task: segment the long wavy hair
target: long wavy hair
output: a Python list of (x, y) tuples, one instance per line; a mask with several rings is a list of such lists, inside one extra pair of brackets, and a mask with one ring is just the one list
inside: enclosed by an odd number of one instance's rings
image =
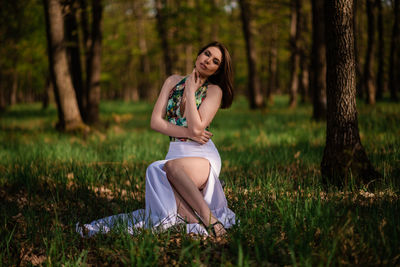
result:
[(233, 86), (233, 73), (230, 54), (224, 45), (219, 42), (215, 41), (206, 45), (200, 49), (197, 56), (198, 56), (205, 50), (209, 47), (218, 47), (222, 54), (222, 59), (219, 67), (216, 72), (212, 75), (208, 77), (208, 81), (213, 84), (217, 85), (222, 89), (223, 93), (221, 104), (221, 108), (227, 108), (231, 106), (233, 99), (234, 95)]

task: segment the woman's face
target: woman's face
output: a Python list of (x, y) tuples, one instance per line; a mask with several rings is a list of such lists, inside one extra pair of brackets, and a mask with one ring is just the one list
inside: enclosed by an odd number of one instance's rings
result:
[(200, 74), (201, 76), (208, 77), (214, 74), (218, 69), (221, 63), (222, 59), (222, 54), (219, 48), (214, 46), (213, 46), (206, 48), (197, 58), (195, 65), (196, 69)]

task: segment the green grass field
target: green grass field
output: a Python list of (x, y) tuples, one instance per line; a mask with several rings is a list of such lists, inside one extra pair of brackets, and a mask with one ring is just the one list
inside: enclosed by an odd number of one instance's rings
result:
[(359, 125), (362, 142), (374, 166), (384, 177), (371, 192), (354, 185), (343, 190), (322, 187), (319, 167), (325, 143), (325, 123), (317, 123), (311, 120), (312, 106), (303, 104), (294, 110), (287, 109), (287, 97), (276, 96), (274, 105), (262, 111), (250, 111), (244, 98), (237, 99), (230, 110), (220, 110), (211, 126), (214, 142), (219, 150), (223, 163), (220, 178), (226, 181), (225, 192), (231, 209), (235, 212), (241, 223), (230, 230), (225, 238), (206, 238), (185, 234), (178, 228), (155, 234), (145, 229), (132, 236), (120, 230), (83, 240), (75, 231), (75, 222), (87, 222), (118, 213), (128, 212), (144, 207), (146, 167), (152, 162), (164, 158), (168, 148), (169, 138), (150, 130), (149, 123), (152, 105), (144, 103), (105, 102), (101, 103), (101, 118), (105, 126), (85, 136), (64, 134), (54, 131), (57, 114), (54, 106), (42, 111), (40, 104), (17, 105), (0, 115), (0, 261), (4, 266), (37, 264), (70, 266), (79, 265), (134, 265), (138, 266), (171, 265), (220, 265), (247, 266), (292, 265), (296, 266), (337, 265), (389, 265), (400, 264), (400, 105), (386, 102), (370, 107), (359, 103)]

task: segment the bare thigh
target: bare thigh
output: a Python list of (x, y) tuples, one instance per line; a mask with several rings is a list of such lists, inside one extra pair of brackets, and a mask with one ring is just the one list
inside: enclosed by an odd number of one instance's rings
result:
[(184, 158), (180, 158), (168, 161), (169, 169), (183, 170), (190, 178), (199, 189), (203, 189), (208, 179), (210, 170), (210, 164), (208, 160), (204, 158), (198, 157), (186, 157)]

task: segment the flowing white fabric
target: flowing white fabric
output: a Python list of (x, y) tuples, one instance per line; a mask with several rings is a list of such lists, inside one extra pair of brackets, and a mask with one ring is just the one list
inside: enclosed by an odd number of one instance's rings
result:
[[(141, 209), (130, 213), (115, 215), (100, 219), (84, 225), (87, 230), (87, 236), (91, 236), (98, 233), (108, 233), (113, 227), (121, 226), (127, 230), (130, 234), (134, 234), (136, 229), (141, 228), (150, 228), (156, 230), (164, 230), (172, 226), (183, 222), (178, 216), (176, 202), (172, 187), (169, 182), (163, 169), (165, 163), (169, 160), (185, 157), (202, 157), (208, 159), (210, 163), (210, 171), (207, 183), (203, 191), (204, 199), (212, 212), (223, 225), (228, 228), (235, 224), (235, 215), (227, 206), (227, 202), (222, 187), (218, 178), (221, 167), (221, 160), (218, 152), (213, 142), (210, 139), (206, 144), (202, 145), (194, 142), (170, 142), (170, 147), (165, 159), (154, 162), (147, 168), (146, 175), (145, 209)], [(199, 223), (193, 223), (186, 226), (187, 233), (194, 233), (207, 235), (207, 231)], [(82, 227), (78, 223), (75, 230), (83, 237)]]

